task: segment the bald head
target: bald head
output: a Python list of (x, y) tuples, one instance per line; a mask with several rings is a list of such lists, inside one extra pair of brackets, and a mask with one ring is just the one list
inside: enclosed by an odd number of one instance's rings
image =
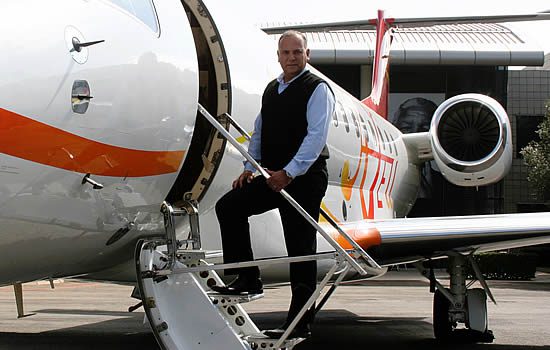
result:
[(307, 38), (304, 33), (294, 30), (287, 30), (281, 35), (278, 42), (280, 47), (281, 41), (285, 38), (290, 37), (294, 37), (302, 40), (303, 44), (303, 47), (307, 49)]

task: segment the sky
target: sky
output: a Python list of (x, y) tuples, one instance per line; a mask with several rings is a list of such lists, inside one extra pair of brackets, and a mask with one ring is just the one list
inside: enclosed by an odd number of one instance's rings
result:
[[(279, 22), (327, 22), (375, 18), (378, 9), (384, 9), (388, 17), (413, 17), (495, 15), (532, 13), (550, 10), (550, 1), (546, 0), (502, 0), (498, 1), (492, 0), (393, 0), (254, 0), (230, 0), (231, 5), (243, 15), (249, 16), (256, 23)], [(547, 53), (550, 53), (550, 21), (527, 22), (504, 24), (525, 39), (537, 45)]]

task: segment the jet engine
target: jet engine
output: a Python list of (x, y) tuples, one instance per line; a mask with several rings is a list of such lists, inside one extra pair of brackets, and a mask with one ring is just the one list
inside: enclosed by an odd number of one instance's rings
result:
[(511, 129), (509, 119), (505, 110), (497, 101), (485, 95), (473, 94), (463, 94), (451, 98), (445, 101), (437, 108), (432, 119), (430, 130), (430, 136), (433, 154), (435, 160), (441, 172), (447, 180), (456, 185), (463, 186), (480, 186), (496, 182), (505, 176), (511, 166), (512, 154)]

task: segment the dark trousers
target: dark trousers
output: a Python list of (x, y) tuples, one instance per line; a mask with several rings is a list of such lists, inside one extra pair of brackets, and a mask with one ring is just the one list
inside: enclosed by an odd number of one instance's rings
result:
[[(316, 229), (309, 224), (280, 194), (273, 191), (266, 185), (265, 177), (259, 176), (241, 188), (233, 189), (222, 197), (216, 204), (216, 211), (220, 226), (225, 264), (253, 260), (248, 217), (260, 214), (273, 209), (278, 208), (281, 218), (286, 246), (289, 256), (295, 256), (315, 254), (316, 250)], [(326, 168), (310, 170), (306, 174), (296, 177), (285, 189), (316, 221), (319, 217), (321, 201), (325, 194), (328, 183), (328, 177)], [(290, 263), (290, 277), (292, 297), (287, 319), (289, 324), (316, 289), (317, 261)], [(255, 267), (226, 270), (225, 274), (234, 274), (245, 275), (249, 277), (259, 277), (259, 269)], [(302, 319), (301, 324), (313, 322), (314, 313), (311, 309)]]

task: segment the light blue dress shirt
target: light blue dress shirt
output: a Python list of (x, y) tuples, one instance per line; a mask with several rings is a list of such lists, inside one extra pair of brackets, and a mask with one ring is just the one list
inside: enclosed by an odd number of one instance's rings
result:
[[(308, 102), (306, 116), (308, 125), (307, 128), (307, 134), (293, 159), (283, 168), (293, 177), (303, 175), (317, 159), (326, 143), (331, 119), (334, 112), (335, 102), (335, 98), (332, 92), (325, 83), (320, 83), (313, 92)], [(260, 112), (257, 117), (254, 124), (254, 130), (249, 144), (248, 151), (254, 160), (261, 161), (261, 139), (262, 117)], [(280, 94), (296, 79), (307, 71), (305, 68), (302, 72), (285, 84), (282, 73), (277, 79), (279, 83), (278, 92)], [(245, 169), (254, 172), (256, 171), (252, 165), (246, 161), (245, 164)], [(292, 124), (287, 127), (291, 128)]]

